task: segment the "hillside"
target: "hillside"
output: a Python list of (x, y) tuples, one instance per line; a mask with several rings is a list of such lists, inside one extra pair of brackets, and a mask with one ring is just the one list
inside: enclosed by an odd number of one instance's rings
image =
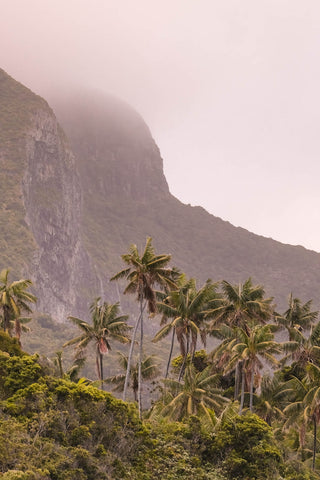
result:
[[(79, 173), (83, 192), (84, 206), (82, 218), (82, 229), (87, 249), (93, 259), (100, 276), (105, 282), (111, 274), (121, 267), (120, 255), (127, 251), (129, 244), (134, 242), (142, 246), (147, 235), (152, 236), (158, 252), (171, 252), (173, 263), (190, 275), (204, 281), (208, 278), (215, 280), (225, 279), (234, 282), (243, 281), (251, 275), (255, 282), (263, 283), (269, 293), (277, 298), (280, 307), (284, 307), (289, 291), (305, 299), (313, 298), (318, 301), (320, 280), (320, 254), (307, 250), (303, 247), (286, 245), (236, 227), (208, 213), (202, 208), (185, 205), (171, 195), (163, 173), (162, 162), (159, 150), (152, 138), (149, 130), (139, 115), (130, 107), (114, 98), (93, 93), (83, 93), (53, 102), (56, 113), (71, 143)], [(212, 178), (213, 187), (219, 179)]]
[[(254, 234), (211, 215), (202, 208), (185, 205), (171, 195), (163, 171), (163, 164), (159, 150), (142, 118), (128, 105), (112, 97), (95, 93), (70, 93), (51, 101), (64, 132), (47, 102), (0, 70), (0, 164), (1, 168), (0, 243), (0, 265), (11, 268), (16, 276), (30, 277), (34, 282), (40, 301), (38, 309), (53, 316), (55, 320), (64, 321), (68, 314), (86, 315), (88, 302), (95, 296), (102, 295), (113, 301), (119, 300), (119, 292), (116, 286), (109, 284), (109, 278), (122, 267), (120, 255), (128, 250), (130, 243), (143, 247), (147, 235), (152, 235), (157, 252), (171, 253), (174, 265), (203, 282), (209, 277), (216, 280), (242, 281), (252, 275), (254, 282), (263, 282), (269, 294), (274, 295), (280, 308), (284, 307), (286, 298), (290, 291), (304, 300), (312, 298), (317, 302), (320, 282), (320, 254), (298, 247), (286, 245)], [(220, 179), (212, 178), (213, 185)]]

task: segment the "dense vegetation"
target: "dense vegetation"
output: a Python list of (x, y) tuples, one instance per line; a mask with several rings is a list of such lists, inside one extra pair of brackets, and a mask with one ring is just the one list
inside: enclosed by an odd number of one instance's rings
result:
[[(114, 281), (123, 277), (128, 281), (124, 291), (137, 297), (139, 308), (135, 331), (141, 331), (137, 342), (127, 323), (127, 316), (121, 313), (119, 305), (95, 300), (90, 309), (91, 322), (70, 316), (81, 334), (66, 342), (66, 346), (75, 346), (74, 364), (65, 372), (63, 367), (61, 350), (54, 360), (24, 353), (20, 345), (21, 332), (27, 329), (28, 313), (36, 299), (29, 291), (31, 281), (23, 279), (11, 282), (8, 270), (2, 270), (0, 278), (1, 329), (0, 336), (0, 472), (5, 480), (127, 479), (150, 480), (157, 476), (170, 480), (192, 478), (219, 480), (272, 479), (310, 480), (320, 478), (317, 430), (320, 420), (320, 324), (310, 302), (304, 303), (290, 294), (288, 307), (284, 313), (276, 313), (272, 298), (266, 298), (263, 287), (248, 280), (236, 286), (227, 282), (213, 283), (209, 279), (200, 289), (194, 280), (169, 267), (170, 255), (156, 255), (150, 238), (141, 254), (134, 245), (122, 257), (127, 268), (113, 276)], [(154, 381), (159, 372), (156, 357), (144, 354), (144, 321), (157, 313), (161, 314), (161, 326), (153, 342), (161, 342), (167, 335), (171, 336), (171, 346), (177, 342), (181, 354), (172, 360), (170, 350), (165, 379)], [(119, 355), (119, 374), (105, 378), (103, 374), (103, 359), (115, 342), (130, 343), (132, 353)], [(79, 376), (91, 344), (96, 352), (98, 381), (94, 382)], [(136, 402), (127, 403), (104, 391), (109, 386), (118, 391), (130, 389)], [(205, 348), (207, 336), (218, 339), (217, 346), (210, 351), (196, 349), (200, 341)], [(143, 394), (151, 379), (153, 383), (153, 403), (149, 409)], [(285, 342), (279, 342), (275, 336), (281, 329), (287, 332)], [(133, 350), (138, 343), (138, 357), (133, 362)]]

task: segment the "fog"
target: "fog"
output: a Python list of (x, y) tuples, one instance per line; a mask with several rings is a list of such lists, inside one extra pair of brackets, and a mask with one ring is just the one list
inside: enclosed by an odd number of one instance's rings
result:
[(202, 206), (215, 215), (252, 231), (287, 243), (298, 244), (320, 251), (320, 190), (318, 186), (320, 173), (320, 138), (319, 134), (320, 36), (319, 21), (320, 5), (317, 0), (169, 0), (0, 0), (0, 67), (36, 92), (48, 98), (60, 88), (71, 89), (75, 85), (84, 85), (114, 94), (128, 102), (141, 113), (148, 124), (163, 156), (165, 172), (171, 192), (184, 202)]

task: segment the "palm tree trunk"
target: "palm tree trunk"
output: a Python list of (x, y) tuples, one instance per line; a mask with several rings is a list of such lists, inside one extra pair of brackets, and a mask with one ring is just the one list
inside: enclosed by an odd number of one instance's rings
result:
[(3, 305), (3, 324), (4, 330), (5, 332), (10, 333), (10, 310), (8, 305)]
[(241, 386), (241, 397), (240, 402), (239, 415), (243, 414), (242, 413), (242, 411), (244, 404), (244, 398), (245, 380), (245, 371), (242, 364)]
[(197, 346), (197, 340), (196, 340), (192, 348), (192, 352), (191, 359), (190, 363), (193, 364), (194, 360), (195, 353)]
[(133, 335), (131, 341), (128, 359), (127, 366), (124, 388), (123, 393), (123, 402), (124, 400), (125, 402), (126, 398), (127, 389), (129, 381), (131, 364), (132, 360), (133, 351), (135, 340), (136, 335), (140, 321), (141, 317), (139, 316), (137, 320), (134, 328)]
[(171, 342), (171, 346), (168, 361), (166, 371), (165, 378), (169, 377), (168, 376), (171, 360), (173, 351), (175, 335), (175, 327), (173, 327), (172, 338)]
[(180, 369), (178, 380), (179, 383), (180, 381), (183, 376), (185, 369), (187, 358), (189, 351), (189, 336), (187, 335), (186, 341), (187, 339), (186, 348), (186, 352), (184, 357), (183, 362)]
[(301, 461), (304, 462), (306, 458), (305, 457), (305, 425), (306, 424), (302, 423), (299, 430), (299, 440), (301, 448)]
[(235, 373), (235, 381), (234, 398), (235, 402), (238, 398), (239, 394), (239, 390), (240, 370), (241, 370), (240, 365), (239, 363), (236, 364)]
[(63, 352), (59, 351), (57, 353), (56, 351), (57, 359), (58, 366), (60, 377), (61, 378), (63, 378), (64, 375), (62, 363), (62, 353)]
[(313, 448), (313, 453), (312, 468), (313, 472), (315, 469), (315, 465), (316, 451), (317, 433), (317, 426), (316, 417), (317, 416), (313, 415), (313, 423), (314, 431)]
[(142, 374), (141, 369), (142, 365), (143, 349), (143, 313), (144, 309), (143, 304), (143, 300), (141, 297), (140, 304), (140, 341), (139, 356), (138, 377), (138, 403), (139, 417), (141, 420), (142, 414)]
[(251, 373), (250, 386), (250, 403), (249, 401), (250, 408), (250, 412), (252, 412), (253, 408), (253, 392), (254, 376), (254, 368), (253, 368)]
[(103, 390), (104, 390), (104, 386), (103, 379), (104, 381), (103, 374), (103, 356), (101, 352), (99, 352), (99, 356), (100, 372), (101, 388)]

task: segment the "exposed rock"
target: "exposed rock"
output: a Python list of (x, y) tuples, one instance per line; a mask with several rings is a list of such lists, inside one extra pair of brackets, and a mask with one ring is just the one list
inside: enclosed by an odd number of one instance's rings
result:
[[(18, 141), (22, 143), (23, 160), (19, 176), (15, 176), (15, 189), (23, 194), (18, 196), (25, 213), (25, 221), (33, 238), (33, 248), (25, 262), (24, 272), (15, 271), (17, 275), (23, 273), (32, 278), (39, 301), (36, 308), (53, 316), (57, 321), (64, 321), (68, 314), (85, 310), (88, 298), (83, 293), (85, 285), (90, 291), (95, 281), (91, 271), (89, 259), (82, 245), (80, 230), (81, 206), (81, 190), (78, 176), (76, 172), (73, 154), (68, 146), (66, 138), (52, 111), (43, 100), (34, 102), (32, 108), (28, 108), (30, 99), (39, 99), (28, 90), (28, 99), (20, 108), (26, 112), (23, 125), (19, 132)], [(13, 85), (18, 94), (27, 90), (23, 86), (12, 80), (12, 83), (7, 81), (7, 89)], [(1, 95), (5, 96), (7, 92), (2, 88)], [(18, 162), (22, 157), (11, 160)], [(4, 154), (4, 161), (9, 159)], [(0, 72), (2, 76), (7, 74)], [(10, 137), (9, 142), (13, 143)]]

